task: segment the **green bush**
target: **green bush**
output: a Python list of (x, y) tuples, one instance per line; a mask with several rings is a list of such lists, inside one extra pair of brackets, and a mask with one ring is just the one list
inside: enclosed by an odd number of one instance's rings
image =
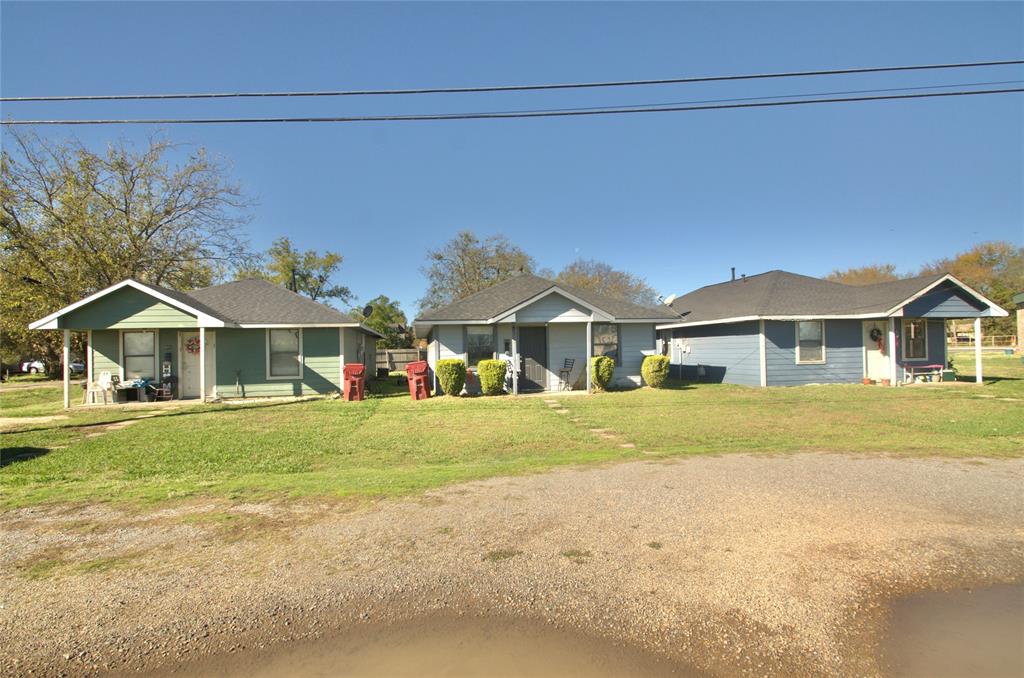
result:
[(503, 393), (507, 366), (507, 362), (503, 360), (486, 359), (479, 362), (477, 368), (482, 393), (485, 395), (498, 395)]
[(668, 376), (669, 372), (670, 361), (668, 357), (663, 355), (652, 355), (644, 358), (641, 369), (641, 373), (644, 381), (647, 385), (653, 388), (662, 388)]
[(435, 370), (439, 384), (444, 394), (458, 396), (463, 389), (466, 379), (466, 364), (460, 359), (443, 359), (436, 362)]
[(600, 390), (605, 390), (612, 380), (615, 365), (613, 359), (607, 356), (594, 356), (591, 360), (592, 384), (595, 389)]

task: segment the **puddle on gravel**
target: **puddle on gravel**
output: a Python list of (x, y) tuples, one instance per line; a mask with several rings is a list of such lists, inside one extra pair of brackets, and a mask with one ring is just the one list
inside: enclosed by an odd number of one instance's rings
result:
[(929, 592), (906, 597), (894, 602), (887, 638), (883, 642), (883, 663), (890, 675), (904, 677), (926, 677), (1019, 678), (1024, 675), (1024, 583), (950, 592)]
[(453, 677), (630, 678), (670, 676), (692, 678), (705, 675), (635, 649), (536, 623), (503, 619), (446, 618), (421, 620), (400, 625), (358, 627), (348, 634), (312, 642), (290, 644), (274, 652), (223, 656), (177, 667), (175, 675), (234, 678), (412, 677)]

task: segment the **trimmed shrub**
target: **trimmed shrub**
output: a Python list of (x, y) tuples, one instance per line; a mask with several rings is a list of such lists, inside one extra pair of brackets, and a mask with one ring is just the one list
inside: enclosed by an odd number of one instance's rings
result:
[(594, 356), (591, 360), (592, 386), (598, 390), (605, 390), (612, 380), (615, 365), (613, 359), (607, 356)]
[(486, 359), (479, 362), (477, 368), (482, 393), (485, 395), (499, 395), (503, 393), (507, 367), (508, 363), (503, 360)]
[(644, 358), (641, 369), (641, 373), (644, 381), (647, 385), (653, 388), (659, 388), (663, 387), (669, 372), (670, 361), (668, 357), (663, 355), (652, 355)]
[(458, 396), (463, 389), (466, 379), (466, 364), (460, 359), (444, 359), (436, 361), (435, 370), (439, 384), (444, 394)]

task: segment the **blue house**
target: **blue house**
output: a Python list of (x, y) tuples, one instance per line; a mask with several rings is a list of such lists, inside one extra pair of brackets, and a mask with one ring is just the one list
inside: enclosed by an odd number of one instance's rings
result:
[[(660, 352), (670, 356), (674, 374), (688, 380), (763, 386), (799, 385), (821, 383), (861, 383), (863, 379), (896, 385), (938, 372), (947, 365), (945, 322), (954, 319), (974, 319), (976, 336), (981, 337), (981, 318), (1007, 316), (1007, 312), (948, 273), (864, 286), (852, 286), (777, 270), (703, 287), (673, 300), (670, 305), (679, 320), (657, 325)], [(980, 340), (975, 352), (977, 382), (982, 380)]]

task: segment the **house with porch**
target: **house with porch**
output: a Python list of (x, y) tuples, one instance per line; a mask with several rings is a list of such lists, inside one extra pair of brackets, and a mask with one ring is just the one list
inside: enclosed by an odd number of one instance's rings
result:
[(70, 406), (69, 348), (71, 331), (86, 333), (86, 378), (90, 383), (114, 377), (123, 385), (138, 380), (172, 384), (172, 397), (205, 400), (224, 397), (293, 396), (341, 391), (346, 363), (363, 363), (370, 374), (375, 368), (375, 346), (380, 334), (337, 310), (261, 279), (238, 280), (185, 293), (131, 279), (113, 285), (30, 324), (32, 330), (64, 330), (64, 405)]
[[(946, 320), (971, 319), (976, 337), (981, 337), (981, 318), (1007, 316), (1007, 312), (953, 276), (938, 274), (864, 286), (852, 286), (777, 270), (703, 287), (675, 299), (670, 303), (678, 318), (658, 325), (659, 351), (670, 356), (673, 375), (688, 380), (763, 386), (870, 382), (895, 385), (923, 378), (933, 379), (948, 363), (945, 326)], [(975, 351), (976, 381), (983, 381), (980, 340)]]
[(413, 322), (418, 336), (427, 338), (428, 362), (432, 372), (439, 359), (461, 358), (472, 372), (481, 360), (506, 356), (513, 366), (511, 390), (513, 394), (564, 389), (591, 391), (590, 357), (604, 355), (614, 358), (615, 366), (612, 387), (641, 386), (641, 360), (656, 351), (656, 325), (679, 319), (668, 306), (648, 307), (574, 288), (528, 273), (522, 273), (449, 305), (425, 312)]

